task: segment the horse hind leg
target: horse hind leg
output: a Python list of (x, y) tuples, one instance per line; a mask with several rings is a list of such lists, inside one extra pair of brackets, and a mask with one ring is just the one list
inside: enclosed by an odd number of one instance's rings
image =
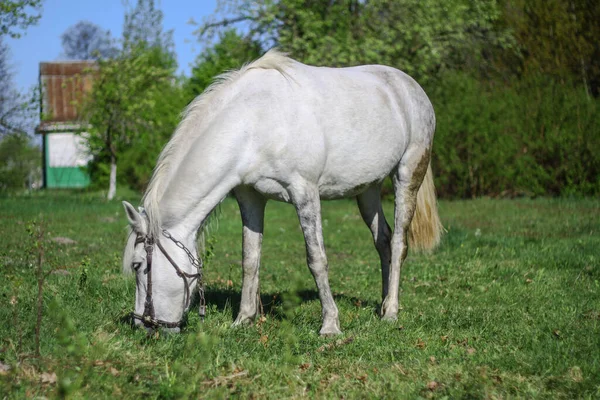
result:
[(332, 295), (329, 283), (328, 274), (328, 265), (325, 251), (322, 231), (320, 199), (318, 189), (316, 186), (306, 183), (292, 192), (292, 200), (296, 209), (305, 240), (308, 266), (312, 274), (317, 286), (322, 307), (322, 327), (320, 331), (320, 335), (330, 335), (341, 334), (338, 316), (338, 310)]
[(238, 315), (233, 324), (235, 326), (251, 323), (255, 319), (259, 312), (259, 272), (264, 222), (264, 212), (266, 203), (266, 199), (253, 189), (245, 187), (239, 187), (234, 192), (236, 198), (240, 209), (243, 226), (243, 235), (242, 242), (243, 252), (242, 259), (243, 277), (240, 309)]
[(388, 287), (389, 271), (391, 260), (391, 238), (392, 234), (391, 229), (387, 222), (382, 208), (381, 197), (381, 185), (376, 185), (369, 188), (364, 192), (357, 196), (357, 202), (363, 220), (371, 231), (373, 237), (374, 243), (379, 255), (381, 263), (382, 287), (382, 300), (386, 298), (388, 293)]
[(396, 320), (399, 307), (398, 303), (400, 278), (402, 265), (407, 255), (407, 235), (410, 224), (415, 213), (417, 194), (427, 170), (430, 158), (430, 151), (421, 147), (414, 147), (406, 152), (392, 176), (395, 195), (395, 212), (394, 231), (391, 242), (391, 259), (390, 272), (388, 278), (388, 292), (383, 301), (381, 311), (382, 320)]

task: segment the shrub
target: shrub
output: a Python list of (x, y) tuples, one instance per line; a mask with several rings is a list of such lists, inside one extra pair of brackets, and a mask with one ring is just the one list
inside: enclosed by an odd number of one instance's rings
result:
[(526, 79), (508, 87), (485, 84), (460, 72), (446, 75), (430, 93), (436, 110), (437, 124), (433, 161), (438, 193), (444, 197), (474, 197), (484, 195), (526, 194), (531, 195), (594, 195), (600, 192), (600, 172), (599, 100), (588, 97), (583, 89), (542, 77)]
[(30, 188), (41, 181), (41, 171), (40, 167), (41, 159), (41, 153), (39, 148), (32, 143), (30, 138), (26, 134), (16, 133), (6, 135), (0, 139), (0, 192), (19, 190)]

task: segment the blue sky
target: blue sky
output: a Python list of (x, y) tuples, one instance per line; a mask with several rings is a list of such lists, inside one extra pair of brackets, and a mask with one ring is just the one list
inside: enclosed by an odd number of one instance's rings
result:
[[(43, 6), (42, 17), (37, 25), (29, 27), (20, 39), (5, 39), (11, 50), (11, 61), (15, 74), (15, 83), (17, 88), (21, 90), (28, 90), (38, 82), (39, 62), (58, 60), (62, 51), (60, 39), (60, 35), (69, 27), (82, 20), (86, 20), (94, 23), (106, 30), (110, 30), (113, 37), (119, 38), (121, 34), (125, 8), (123, 0), (45, 0)], [(202, 48), (192, 33), (196, 28), (187, 22), (192, 18), (200, 23), (205, 16), (214, 12), (217, 0), (156, 0), (157, 6), (165, 13), (163, 22), (165, 30), (174, 30), (173, 34), (180, 72), (189, 74), (190, 66)], [(130, 5), (134, 5), (137, 0), (129, 0)]]

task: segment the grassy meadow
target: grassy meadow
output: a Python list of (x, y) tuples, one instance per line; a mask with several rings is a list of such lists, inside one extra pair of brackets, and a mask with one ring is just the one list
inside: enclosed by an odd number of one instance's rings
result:
[[(431, 255), (410, 253), (402, 273), (401, 313), (396, 323), (381, 322), (377, 315), (380, 298), (379, 260), (371, 239), (353, 200), (323, 203), (323, 226), (330, 267), (330, 281), (340, 311), (341, 337), (319, 337), (320, 307), (314, 282), (306, 265), (302, 235), (292, 206), (271, 202), (267, 207), (261, 274), (261, 293), (264, 315), (253, 327), (230, 329), (239, 304), (241, 280), (241, 223), (236, 203), (230, 198), (221, 205), (221, 217), (212, 228), (205, 268), (208, 310), (204, 324), (193, 311), (182, 334), (150, 336), (130, 327), (127, 315), (133, 308), (136, 281), (121, 274), (121, 254), (124, 246), (126, 220), (120, 202), (105, 202), (99, 194), (57, 191), (0, 199), (0, 399), (29, 398), (258, 398), (600, 398), (600, 199), (544, 199), (440, 201), (440, 213), (447, 231), (441, 247)], [(38, 357), (36, 352), (38, 276), (44, 277)], [(43, 274), (37, 274), (38, 256), (42, 255)], [(392, 203), (385, 203), (387, 216), (392, 216)], [(34, 237), (42, 229), (43, 239)]]

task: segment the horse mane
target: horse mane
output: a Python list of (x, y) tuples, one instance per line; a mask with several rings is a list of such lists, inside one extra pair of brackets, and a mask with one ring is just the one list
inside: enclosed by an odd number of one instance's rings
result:
[(286, 68), (294, 61), (285, 54), (275, 49), (271, 49), (260, 58), (244, 65), (239, 70), (231, 70), (217, 76), (211, 84), (184, 109), (181, 115), (181, 120), (171, 138), (161, 152), (146, 191), (142, 199), (142, 203), (148, 217), (148, 232), (155, 236), (159, 236), (161, 223), (158, 208), (158, 203), (165, 190), (170, 171), (178, 166), (178, 162), (182, 159), (189, 147), (190, 139), (201, 134), (203, 130), (201, 124), (205, 127), (222, 108), (226, 102), (219, 98), (225, 89), (232, 86), (238, 79), (251, 69), (273, 69), (287, 77)]

